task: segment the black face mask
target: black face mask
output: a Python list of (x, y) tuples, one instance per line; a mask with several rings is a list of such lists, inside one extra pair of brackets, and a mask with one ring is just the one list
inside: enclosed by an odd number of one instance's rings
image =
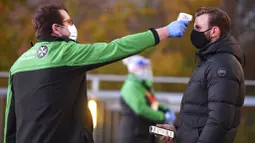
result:
[(212, 29), (210, 27), (209, 29), (203, 32), (199, 32), (193, 29), (190, 35), (190, 39), (193, 45), (198, 49), (200, 49), (207, 45), (207, 44), (211, 42), (206, 38), (205, 33), (206, 32)]

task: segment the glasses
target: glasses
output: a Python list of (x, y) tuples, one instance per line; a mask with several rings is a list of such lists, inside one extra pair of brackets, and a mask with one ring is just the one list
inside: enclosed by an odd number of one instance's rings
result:
[(71, 19), (67, 19), (69, 20), (64, 20), (63, 23), (65, 23), (65, 22), (69, 24), (67, 25), (73, 25), (73, 20)]

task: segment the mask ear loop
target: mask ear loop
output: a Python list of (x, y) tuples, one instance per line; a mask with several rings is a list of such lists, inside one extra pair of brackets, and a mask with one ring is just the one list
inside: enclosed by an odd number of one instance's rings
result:
[[(56, 27), (65, 28), (66, 28), (66, 27), (62, 25), (56, 24)], [(59, 36), (63, 37), (60, 35), (59, 35)]]
[[(204, 31), (204, 33), (209, 31), (214, 29), (212, 28), (216, 26), (214, 26), (208, 29), (209, 30)], [(209, 35), (208, 39), (209, 38), (208, 40), (211, 40), (213, 38)]]

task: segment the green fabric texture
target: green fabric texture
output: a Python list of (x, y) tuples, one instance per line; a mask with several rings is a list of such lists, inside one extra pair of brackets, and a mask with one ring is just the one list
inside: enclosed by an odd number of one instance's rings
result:
[[(123, 86), (121, 89), (121, 95), (125, 101), (135, 113), (144, 117), (151, 120), (160, 122), (164, 121), (164, 113), (160, 111), (156, 111), (151, 108), (146, 102), (146, 96), (145, 92), (146, 90), (139, 79), (133, 74), (129, 74), (128, 77)], [(163, 105), (162, 107), (164, 107)]]

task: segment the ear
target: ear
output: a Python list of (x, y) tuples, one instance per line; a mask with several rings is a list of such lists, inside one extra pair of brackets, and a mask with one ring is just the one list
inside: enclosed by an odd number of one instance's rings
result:
[(221, 33), (219, 27), (216, 26), (212, 28), (211, 33), (212, 31), (211, 36), (212, 38), (219, 37), (220, 37)]
[(52, 35), (55, 36), (60, 36), (62, 34), (58, 31), (60, 30), (60, 26), (57, 24), (53, 24), (52, 27)]

